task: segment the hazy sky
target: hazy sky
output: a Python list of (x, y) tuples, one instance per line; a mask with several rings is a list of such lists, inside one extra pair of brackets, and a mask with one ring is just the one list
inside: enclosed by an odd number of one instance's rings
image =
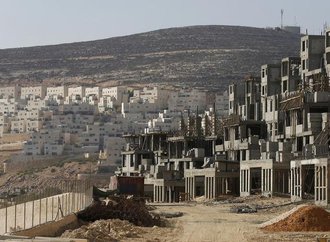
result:
[(303, 33), (307, 27), (309, 34), (319, 34), (325, 22), (330, 23), (330, 0), (219, 0), (0, 0), (0, 48), (54, 44), (98, 39), (125, 35), (163, 28), (194, 25), (234, 25), (264, 27), (271, 27), (280, 26), (280, 9), (284, 8), (284, 25), (300, 25)]

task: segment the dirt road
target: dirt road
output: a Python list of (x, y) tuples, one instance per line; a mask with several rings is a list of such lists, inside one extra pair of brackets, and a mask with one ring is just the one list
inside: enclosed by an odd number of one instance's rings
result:
[(316, 238), (328, 236), (330, 239), (330, 233), (266, 233), (259, 229), (258, 225), (273, 218), (278, 215), (294, 207), (294, 205), (291, 205), (274, 209), (261, 210), (256, 213), (246, 214), (241, 214), (231, 213), (229, 210), (232, 204), (224, 204), (212, 206), (207, 206), (203, 204), (195, 204), (197, 205), (177, 206), (159, 206), (157, 210), (165, 212), (176, 212), (180, 211), (185, 214), (181, 217), (171, 219), (174, 227), (171, 233), (160, 234), (159, 241), (196, 242), (231, 241), (252, 241), (256, 242), (273, 241), (316, 241)]

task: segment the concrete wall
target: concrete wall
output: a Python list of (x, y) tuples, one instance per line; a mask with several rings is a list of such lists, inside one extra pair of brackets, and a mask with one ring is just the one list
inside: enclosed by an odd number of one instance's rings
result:
[(61, 219), (65, 216), (83, 209), (89, 205), (92, 201), (92, 188), (90, 188), (84, 193), (77, 193), (71, 192), (49, 197), (31, 201), (0, 209), (0, 234), (4, 234), (10, 232), (23, 230), (31, 228), (37, 225), (43, 224), (52, 221)]

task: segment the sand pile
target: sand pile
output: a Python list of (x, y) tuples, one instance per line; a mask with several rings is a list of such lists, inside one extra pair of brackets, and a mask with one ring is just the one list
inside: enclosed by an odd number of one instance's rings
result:
[(277, 222), (264, 227), (261, 229), (271, 232), (289, 231), (292, 232), (297, 231), (295, 232), (302, 231), (330, 231), (330, 214), (322, 208), (312, 205), (310, 206), (304, 206), (298, 209), (287, 217)]
[(89, 224), (90, 225), (84, 225), (77, 229), (73, 230), (68, 230), (64, 232), (61, 236), (63, 238), (72, 238), (87, 239), (94, 242), (108, 242), (122, 240), (126, 238), (138, 238), (139, 234), (144, 233), (142, 229), (138, 227), (133, 225), (127, 221), (117, 219), (112, 220), (99, 220)]

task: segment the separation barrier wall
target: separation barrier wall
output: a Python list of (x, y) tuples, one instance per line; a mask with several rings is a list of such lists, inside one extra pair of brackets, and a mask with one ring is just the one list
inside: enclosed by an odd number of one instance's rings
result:
[(48, 196), (47, 192), (41, 192), (29, 197), (34, 199), (30, 201), (26, 195), (22, 200), (22, 196), (7, 201), (3, 201), (0, 211), (0, 235), (30, 228), (45, 223), (58, 220), (69, 214), (82, 210), (91, 204), (93, 197), (93, 188), (89, 181), (65, 180), (67, 181), (62, 182), (62, 187), (58, 190), (59, 194)]

